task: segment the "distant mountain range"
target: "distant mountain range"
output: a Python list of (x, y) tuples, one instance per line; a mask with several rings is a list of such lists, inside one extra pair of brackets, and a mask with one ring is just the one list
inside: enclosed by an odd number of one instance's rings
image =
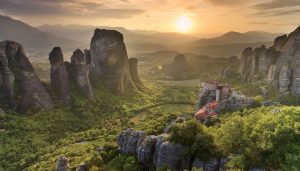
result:
[(61, 46), (64, 52), (67, 59), (75, 48), (88, 48), (92, 36), (95, 28), (110, 29), (118, 30), (123, 34), (128, 51), (130, 57), (142, 57), (146, 53), (166, 51), (176, 51), (184, 53), (190, 53), (207, 55), (213, 57), (228, 57), (234, 55), (239, 55), (244, 48), (248, 46), (270, 45), (274, 38), (281, 34), (276, 34), (259, 31), (252, 31), (244, 33), (233, 32), (229, 32), (221, 36), (209, 39), (200, 39), (194, 36), (176, 33), (163, 33), (155, 31), (130, 30), (120, 27), (114, 27), (82, 25), (45, 25), (35, 28), (21, 21), (13, 19), (9, 17), (0, 15), (0, 41), (7, 40), (12, 40), (22, 43), (27, 50), (32, 51), (32, 56), (40, 58), (47, 59), (49, 53), (54, 46)]
[(0, 41), (7, 40), (13, 40), (21, 43), (25, 48), (36, 49), (45, 50), (43, 49), (48, 49), (51, 47), (58, 46), (71, 47), (75, 45), (80, 43), (66, 38), (59, 37), (55, 35), (45, 32), (39, 30), (21, 21), (13, 19), (9, 17), (5, 16), (0, 16)]
[(233, 44), (249, 43), (266, 42), (268, 42), (273, 41), (275, 37), (282, 35), (284, 34), (282, 33), (270, 33), (262, 31), (251, 31), (243, 33), (235, 32), (229, 32), (218, 37), (213, 38), (209, 39), (205, 39), (205, 38), (198, 40), (190, 42), (190, 44), (195, 45), (206, 45), (204, 46), (213, 45)]

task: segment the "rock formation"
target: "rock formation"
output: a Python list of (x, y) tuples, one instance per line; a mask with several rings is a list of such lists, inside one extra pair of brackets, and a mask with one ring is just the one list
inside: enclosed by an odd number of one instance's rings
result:
[(56, 47), (50, 52), (49, 56), (49, 60), (51, 65), (50, 80), (51, 78), (51, 85), (53, 88), (55, 92), (59, 97), (62, 102), (66, 105), (70, 105), (71, 103), (71, 98), (69, 86), (69, 81), (68, 74), (64, 61), (64, 59), (62, 51), (60, 47)]
[[(139, 147), (137, 147), (137, 154), (138, 160), (140, 163), (144, 163), (147, 164), (152, 163), (154, 155), (156, 142), (157, 142), (157, 137), (153, 135), (149, 135), (151, 136), (147, 136)], [(151, 167), (150, 165), (149, 167)]]
[(174, 77), (178, 77), (183, 78), (187, 77), (190, 71), (191, 67), (191, 66), (188, 62), (186, 58), (183, 54), (177, 54), (174, 59), (173, 63), (169, 64), (163, 66), (163, 71), (166, 72), (167, 75)]
[(3, 92), (5, 92), (7, 97), (8, 103), (12, 107), (17, 108), (17, 111), (24, 113), (31, 109), (40, 108), (51, 108), (54, 106), (50, 97), (47, 91), (38, 78), (28, 58), (25, 53), (23, 48), (21, 44), (11, 41), (5, 41), (0, 43), (0, 65), (2, 85)]
[(183, 171), (184, 170), (191, 170), (192, 167), (197, 168), (201, 168), (207, 171), (213, 171), (223, 167), (226, 161), (225, 158), (216, 159), (212, 159), (207, 162), (203, 162), (198, 159), (191, 156), (184, 156), (183, 154), (187, 147), (180, 144), (175, 144), (168, 141), (169, 134), (162, 134), (157, 136), (153, 135), (146, 135), (145, 132), (131, 129), (127, 129), (118, 135), (117, 140), (120, 152), (125, 154), (129, 154), (136, 155), (139, 162), (145, 166), (150, 170), (155, 170), (162, 166), (166, 165), (173, 170)]
[(93, 99), (94, 97), (89, 77), (89, 72), (90, 70), (87, 64), (86, 64), (83, 52), (79, 49), (76, 49), (73, 53), (72, 57), (71, 58), (71, 65), (73, 68), (75, 73), (74, 73), (76, 81), (82, 92), (88, 99)]
[(240, 60), (235, 56), (230, 57), (227, 61), (227, 64), (225, 69), (222, 72), (222, 78), (237, 78), (239, 77), (238, 68), (240, 64)]
[(56, 171), (67, 171), (68, 169), (68, 159), (65, 157), (61, 156), (57, 161), (56, 166)]
[(88, 165), (84, 163), (81, 163), (76, 169), (76, 171), (89, 171)]
[(129, 73), (128, 62), (128, 57), (126, 47), (124, 43), (124, 39), (122, 34), (120, 32), (113, 30), (96, 29), (93, 37), (91, 41), (90, 48), (91, 58), (93, 69), (95, 73), (99, 78), (103, 79), (105, 86), (109, 88), (114, 94), (119, 95), (123, 94), (126, 85), (127, 86), (136, 89), (136, 87), (133, 82)]
[(244, 50), (241, 57), (241, 62), (239, 71), (241, 75), (242, 80), (245, 81), (249, 82), (261, 79), (261, 78), (266, 76), (270, 67), (276, 60), (278, 54), (273, 47), (267, 49), (264, 45), (253, 50), (251, 47)]
[(93, 70), (91, 58), (90, 50), (85, 49), (84, 52), (84, 56), (86, 64), (88, 65), (89, 71), (91, 74), (93, 71)]
[(239, 71), (244, 81), (248, 81), (265, 80), (270, 84), (274, 86), (279, 90), (280, 94), (285, 95), (291, 93), (292, 95), (299, 96), (300, 94), (300, 47), (300, 26), (297, 29), (288, 35), (279, 36), (275, 39), (272, 47), (268, 48), (264, 47), (256, 48), (253, 52), (252, 48), (246, 48), (242, 54), (240, 69)]
[(180, 144), (174, 144), (167, 141), (161, 144), (157, 150), (158, 150), (158, 154), (156, 164), (156, 168), (158, 168), (166, 164), (173, 170), (182, 170), (189, 169), (189, 166), (187, 166), (183, 163), (185, 163), (185, 159), (183, 159), (184, 146)]
[(123, 132), (117, 137), (117, 142), (120, 148), (120, 150), (122, 153), (129, 154), (136, 154), (137, 152), (137, 148), (141, 145), (144, 140), (146, 136), (146, 133), (142, 131), (136, 131), (132, 129), (128, 129)]
[(128, 60), (129, 68), (129, 72), (133, 82), (138, 90), (143, 91), (145, 87), (144, 86), (139, 76), (138, 72), (138, 68), (137, 64), (138, 62), (137, 58), (131, 58)]

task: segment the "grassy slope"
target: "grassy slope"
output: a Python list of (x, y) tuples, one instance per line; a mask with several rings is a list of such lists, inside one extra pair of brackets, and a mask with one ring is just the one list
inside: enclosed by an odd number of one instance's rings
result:
[[(198, 91), (198, 87), (174, 86), (166, 86), (149, 82), (145, 84), (148, 88), (146, 93), (136, 92), (127, 92), (123, 97), (116, 97), (112, 95), (104, 88), (98, 85), (95, 91), (96, 101), (86, 101), (78, 91), (73, 87), (74, 104), (70, 108), (61, 107), (48, 111), (31, 112), (29, 116), (20, 115), (12, 112), (6, 115), (0, 115), (0, 138), (2, 146), (0, 148), (0, 170), (19, 170), (27, 168), (29, 170), (53, 170), (58, 157), (65, 154), (69, 159), (70, 168), (76, 168), (82, 161), (103, 170), (106, 164), (99, 154), (96, 148), (106, 144), (115, 145), (116, 135), (122, 130), (129, 127), (145, 131), (150, 134), (158, 134), (162, 132), (166, 124), (182, 113), (186, 113), (192, 118)], [(235, 168), (247, 168), (251, 166), (267, 166), (275, 163), (274, 168), (283, 167), (288, 160), (284, 160), (290, 156), (290, 162), (296, 159), (299, 151), (299, 131), (300, 111), (299, 107), (287, 107), (281, 106), (276, 108), (280, 113), (273, 112), (273, 108), (260, 108), (240, 111), (226, 114), (215, 121), (213, 126), (205, 128), (206, 133), (214, 138), (214, 143), (224, 155), (232, 155), (236, 158), (230, 167)], [(254, 96), (259, 93), (257, 86), (240, 85), (240, 89), (248, 89)], [(278, 160), (273, 160), (277, 156), (283, 156)], [(122, 159), (116, 158), (113, 162), (117, 162)], [(281, 151), (275, 152), (278, 147)], [(237, 84), (232, 82), (233, 86)]]
[[(29, 167), (33, 170), (39, 169), (53, 168), (58, 157), (63, 154), (71, 158), (69, 166), (74, 167), (94, 155), (96, 146), (100, 146), (106, 142), (115, 143), (115, 135), (125, 128), (133, 126), (135, 124), (129, 120), (142, 111), (148, 112), (147, 116), (154, 115), (159, 120), (151, 125), (152, 132), (159, 132), (162, 127), (161, 123), (170, 119), (165, 115), (165, 111), (171, 107), (162, 107), (152, 108), (165, 104), (179, 103), (182, 104), (191, 104), (194, 102), (195, 92), (193, 88), (188, 89), (180, 87), (166, 87), (161, 85), (149, 83), (147, 84), (148, 89), (146, 93), (134, 92), (128, 92), (123, 96), (119, 98), (112, 95), (103, 87), (99, 87), (95, 89), (96, 101), (89, 101), (83, 100), (82, 95), (75, 92), (73, 95), (74, 103), (70, 108), (61, 107), (48, 111), (32, 112), (27, 116), (17, 114), (12, 112), (6, 115), (0, 115), (0, 126), (4, 131), (0, 132), (2, 146), (0, 148), (0, 168), (7, 170), (20, 170)], [(173, 111), (179, 111), (180, 107), (176, 107)]]

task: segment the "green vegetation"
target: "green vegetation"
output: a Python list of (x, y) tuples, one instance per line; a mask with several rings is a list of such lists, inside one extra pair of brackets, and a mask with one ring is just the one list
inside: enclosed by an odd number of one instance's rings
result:
[[(184, 112), (189, 118), (186, 122), (175, 124), (170, 131), (170, 142), (179, 143), (189, 146), (184, 155), (191, 155), (204, 161), (217, 157), (227, 157), (231, 160), (226, 164), (226, 169), (243, 170), (258, 167), (279, 170), (299, 170), (300, 140), (300, 107), (284, 106), (260, 107), (232, 112), (223, 113), (208, 126), (203, 125), (193, 118), (194, 108), (198, 94), (198, 87), (174, 85), (165, 85), (154, 82), (146, 82), (147, 92), (127, 92), (121, 97), (114, 96), (97, 82), (92, 80), (93, 85), (98, 88), (93, 90), (97, 99), (90, 101), (85, 100), (76, 86), (72, 85), (73, 104), (68, 108), (61, 105), (52, 110), (44, 111), (32, 111), (25, 115), (18, 114), (12, 111), (6, 110), (7, 114), (0, 114), (0, 170), (53, 170), (58, 157), (64, 154), (69, 160), (69, 169), (74, 169), (83, 162), (87, 164), (90, 170), (116, 170), (131, 171), (144, 169), (137, 161), (136, 157), (128, 155), (119, 154), (116, 143), (116, 136), (123, 130), (130, 127), (139, 130), (144, 130), (149, 134), (160, 135), (166, 126)], [(260, 94), (259, 85), (247, 84), (239, 84), (229, 79), (229, 83), (238, 89), (255, 97), (257, 104), (263, 100)], [(277, 100), (288, 105), (294, 105), (299, 104), (299, 98), (286, 97)], [(167, 170), (168, 166), (163, 166), (160, 170)], [(7, 109), (4, 105), (0, 107)]]
[[(162, 132), (166, 124), (183, 112), (192, 112), (197, 90), (193, 88), (179, 87), (171, 86), (171, 87), (150, 83), (145, 83), (148, 88), (146, 93), (136, 92), (126, 92), (125, 96), (119, 97), (114, 96), (106, 89), (98, 85), (94, 92), (97, 98), (93, 101), (86, 101), (76, 87), (71, 87), (73, 92), (72, 96), (74, 100), (73, 104), (68, 108), (61, 106), (49, 111), (32, 111), (25, 115), (21, 115), (13, 112), (8, 112), (0, 115), (0, 140), (2, 145), (0, 148), (0, 170), (21, 170), (27, 168), (30, 170), (53, 170), (56, 162), (59, 156), (64, 155), (70, 159), (69, 162), (70, 168), (76, 168), (80, 163), (84, 162), (89, 164), (91, 168), (104, 168), (105, 162), (96, 149), (108, 143), (115, 145), (116, 135), (124, 129), (129, 127), (133, 127), (137, 129), (145, 130), (149, 133), (158, 134)], [(134, 123), (132, 119), (140, 115), (140, 113), (146, 113), (146, 117), (138, 120)]]
[(225, 114), (215, 120), (212, 126), (206, 127), (192, 119), (184, 123), (176, 124), (172, 130), (170, 140), (174, 142), (184, 144), (191, 148), (189, 150), (190, 155), (194, 155), (204, 161), (217, 156), (228, 156), (230, 160), (226, 166), (229, 169), (239, 169), (243, 170), (260, 167), (264, 168), (288, 170), (295, 170), (299, 169), (300, 139), (300, 128), (299, 124), (300, 120), (300, 107), (292, 107), (280, 106), (278, 107), (262, 107), (254, 109), (247, 109), (240, 111)]

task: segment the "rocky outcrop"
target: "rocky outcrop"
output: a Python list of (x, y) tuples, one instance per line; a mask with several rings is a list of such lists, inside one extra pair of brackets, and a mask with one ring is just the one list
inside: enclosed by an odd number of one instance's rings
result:
[(138, 62), (137, 58), (131, 58), (128, 60), (129, 68), (129, 72), (133, 82), (138, 90), (143, 91), (145, 87), (144, 86), (139, 76), (138, 72), (138, 68), (137, 64)]
[(152, 163), (154, 155), (156, 142), (157, 142), (157, 137), (153, 135), (149, 135), (151, 136), (147, 136), (139, 147), (137, 147), (137, 157), (139, 162), (142, 163), (148, 164)]
[(184, 78), (188, 77), (188, 73), (189, 74), (191, 70), (191, 66), (188, 62), (186, 58), (183, 54), (177, 54), (174, 58), (174, 59), (173, 63), (169, 64), (163, 66), (163, 71), (169, 76), (175, 77), (178, 78)]
[(267, 49), (264, 45), (253, 50), (251, 47), (245, 49), (242, 54), (241, 58), (241, 62), (239, 72), (243, 81), (251, 82), (252, 81), (258, 80), (267, 76), (270, 66), (275, 62), (278, 55), (278, 53), (272, 47)]
[(65, 157), (61, 156), (57, 161), (56, 166), (56, 171), (67, 171), (68, 169), (68, 159)]
[(119, 145), (119, 149), (122, 153), (129, 154), (136, 154), (138, 150), (138, 148), (142, 143), (144, 140), (146, 136), (146, 133), (142, 131), (137, 131), (132, 129), (128, 129), (124, 131), (117, 137), (117, 144)]
[(158, 168), (164, 165), (166, 165), (173, 170), (181, 170), (190, 169), (188, 168), (190, 167), (185, 164), (186, 162), (184, 158), (183, 157), (183, 153), (185, 148), (183, 145), (170, 143), (171, 142), (165, 141), (167, 142), (164, 142), (159, 146), (157, 159), (156, 164), (156, 168)]
[(31, 109), (42, 108), (51, 108), (54, 106), (50, 97), (48, 93), (43, 85), (38, 78), (28, 58), (25, 53), (23, 48), (21, 44), (11, 41), (5, 41), (0, 43), (0, 65), (2, 85), (3, 92), (5, 92), (7, 103), (12, 107), (16, 108), (20, 112), (24, 113)]
[(194, 167), (195, 168), (201, 168), (207, 171), (212, 171), (217, 170), (224, 167), (224, 163), (228, 161), (224, 158), (216, 159), (212, 159), (207, 162), (203, 162), (200, 160), (192, 156), (187, 156), (183, 154), (187, 149), (187, 147), (180, 144), (176, 144), (168, 141), (169, 134), (162, 134), (157, 136), (153, 135), (146, 136), (145, 132), (141, 131), (137, 131), (132, 129), (127, 129), (121, 133), (117, 138), (117, 142), (121, 153), (128, 154), (136, 155), (139, 162), (145, 166), (150, 170), (156, 170), (163, 166), (167, 166), (171, 169), (177, 171), (190, 170)]
[(239, 77), (238, 68), (240, 64), (240, 60), (235, 56), (230, 57), (227, 61), (227, 64), (225, 69), (222, 72), (222, 78), (237, 78)]
[(128, 63), (128, 57), (126, 47), (124, 43), (124, 39), (122, 34), (120, 32), (113, 30), (96, 29), (93, 37), (90, 44), (90, 48), (91, 58), (93, 69), (95, 73), (99, 78), (103, 79), (105, 86), (111, 90), (111, 92), (117, 95), (122, 95), (126, 86), (131, 88), (136, 89), (136, 87), (132, 80), (129, 72)]
[(84, 52), (84, 56), (86, 64), (88, 65), (89, 71), (91, 74), (93, 71), (93, 70), (91, 58), (90, 50), (85, 49)]
[(299, 27), (290, 34), (277, 37), (274, 41), (273, 47), (267, 48), (263, 46), (254, 50), (254, 51), (250, 48), (245, 49), (242, 55), (241, 60), (240, 70), (239, 71), (242, 76), (243, 81), (247, 81), (266, 80), (270, 84), (277, 88), (280, 95), (285, 95), (290, 94), (296, 96), (300, 96), (300, 31), (300, 27)]
[(73, 73), (76, 80), (77, 84), (80, 88), (83, 94), (89, 99), (93, 99), (94, 97), (94, 93), (93, 93), (89, 77), (89, 72), (90, 70), (87, 64), (86, 63), (85, 58), (83, 53), (80, 49), (76, 49), (73, 53), (72, 57), (71, 58), (71, 65), (73, 68), (75, 73)]
[(88, 165), (84, 163), (81, 163), (76, 169), (76, 171), (89, 171)]
[(68, 74), (64, 61), (64, 59), (62, 51), (60, 47), (56, 47), (50, 52), (49, 56), (49, 60), (51, 65), (50, 80), (51, 78), (51, 85), (56, 94), (57, 94), (62, 102), (66, 105), (70, 105), (71, 103), (71, 98), (69, 85), (69, 81)]

